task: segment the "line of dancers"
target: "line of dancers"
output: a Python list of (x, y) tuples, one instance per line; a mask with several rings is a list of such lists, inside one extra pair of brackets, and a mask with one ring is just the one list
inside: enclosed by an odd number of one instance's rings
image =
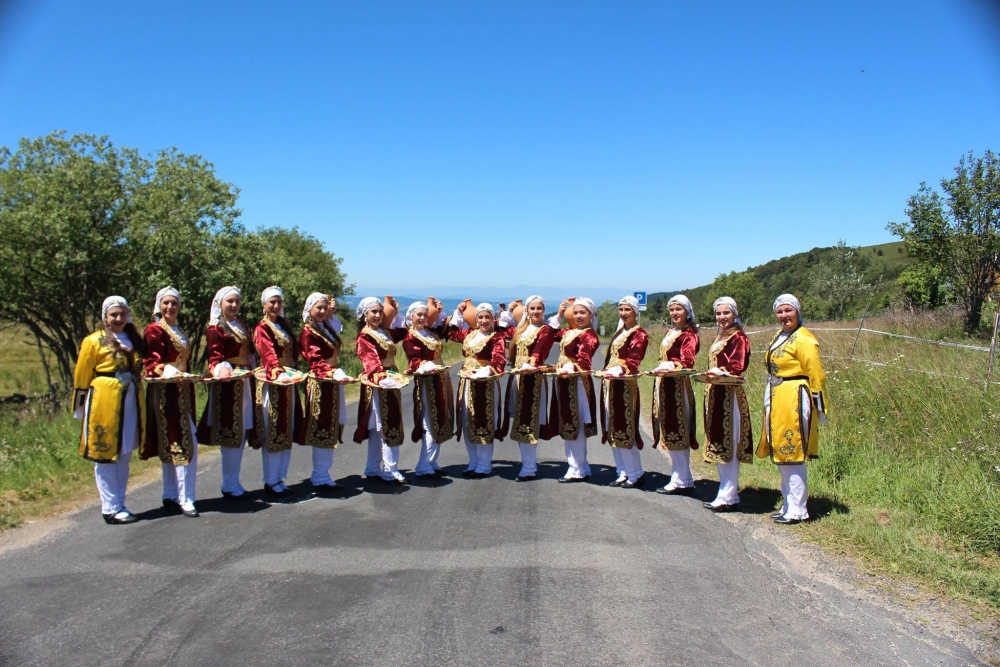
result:
[[(239, 479), (245, 447), (261, 450), (264, 498), (276, 503), (295, 499), (286, 482), (293, 443), (312, 447), (311, 485), (321, 494), (336, 494), (341, 488), (331, 476), (335, 450), (343, 441), (347, 417), (344, 384), (361, 381), (353, 441), (367, 444), (366, 479), (393, 484), (408, 483), (399, 469), (399, 449), (406, 437), (400, 392), (413, 384), (412, 441), (420, 443), (415, 477), (440, 478), (439, 446), (453, 437), (463, 440), (470, 460), (463, 476), (480, 479), (491, 475), (494, 443), (508, 436), (518, 444), (522, 463), (517, 482), (536, 479), (538, 442), (561, 437), (568, 466), (559, 483), (578, 483), (590, 478), (586, 438), (597, 435), (612, 448), (617, 474), (611, 487), (644, 488), (639, 378), (648, 343), (636, 298), (627, 295), (618, 302), (619, 324), (605, 349), (602, 370), (593, 367), (599, 347), (596, 304), (589, 298), (566, 299), (549, 319), (542, 296), (531, 295), (513, 313), (466, 301), (449, 316), (440, 301), (414, 302), (402, 313), (394, 299), (367, 297), (358, 303), (356, 351), (363, 371), (352, 379), (338, 365), (343, 329), (331, 297), (316, 291), (305, 300), (299, 335), (285, 316), (283, 290), (271, 286), (260, 295), (264, 316), (252, 330), (240, 319), (241, 292), (233, 285), (215, 293), (206, 337), (209, 376), (190, 374), (190, 341), (176, 323), (182, 296), (171, 286), (157, 292), (150, 325), (139, 335), (126, 299), (114, 295), (103, 302), (100, 328), (83, 341), (75, 373), (74, 411), (83, 424), (79, 453), (94, 463), (103, 519), (111, 525), (136, 521), (125, 505), (130, 456), (162, 459), (163, 507), (195, 518), (197, 450), (199, 444), (221, 447), (222, 496), (237, 503), (252, 498)], [(773, 303), (779, 329), (765, 354), (764, 426), (755, 455), (770, 458), (781, 469), (783, 505), (771, 518), (786, 525), (808, 519), (805, 461), (818, 455), (818, 424), (826, 415), (825, 380), (816, 339), (802, 324), (800, 302), (786, 293)], [(704, 506), (719, 513), (739, 507), (739, 464), (752, 462), (754, 451), (746, 394), (738, 381), (751, 357), (735, 300), (721, 296), (713, 305), (719, 332), (710, 347), (703, 414), (704, 460), (717, 464), (720, 481), (717, 497)], [(671, 325), (659, 347), (651, 409), (653, 444), (671, 459), (671, 477), (657, 493), (684, 495), (693, 492), (690, 452), (699, 448), (691, 377), (700, 341), (692, 303), (682, 294), (667, 302)], [(463, 360), (456, 394), (441, 355), (446, 341), (462, 344)], [(207, 381), (208, 402), (196, 423), (194, 385)], [(397, 345), (403, 345), (407, 369), (396, 368)], [(307, 375), (295, 370), (300, 357), (310, 369)], [(545, 363), (557, 343), (558, 361)]]

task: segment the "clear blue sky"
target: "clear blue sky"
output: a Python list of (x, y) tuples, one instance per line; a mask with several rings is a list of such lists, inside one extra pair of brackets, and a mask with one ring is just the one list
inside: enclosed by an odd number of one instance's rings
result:
[(902, 217), (906, 199), (922, 181), (937, 182), (968, 151), (1000, 150), (1000, 23), (985, 3), (968, 0), (733, 2), (544, 1), (366, 2), (0, 2), (0, 146), (60, 129), (109, 135), (115, 143), (149, 151), (171, 146), (212, 160), (220, 177), (239, 186), (245, 225), (298, 225), (324, 241), (360, 288), (535, 285), (669, 289), (704, 284), (716, 275), (843, 239), (859, 245), (891, 241), (884, 223)]

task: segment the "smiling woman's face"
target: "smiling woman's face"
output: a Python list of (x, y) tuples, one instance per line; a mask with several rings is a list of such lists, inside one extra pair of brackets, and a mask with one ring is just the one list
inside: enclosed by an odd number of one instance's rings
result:
[(122, 333), (128, 321), (128, 309), (120, 306), (115, 306), (107, 310), (106, 317), (106, 322), (110, 330), (114, 333)]

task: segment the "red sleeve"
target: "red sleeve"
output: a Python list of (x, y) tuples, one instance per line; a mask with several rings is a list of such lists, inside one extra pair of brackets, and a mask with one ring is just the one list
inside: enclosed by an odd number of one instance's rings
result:
[(402, 342), (402, 346), (407, 357), (408, 361), (408, 371), (412, 373), (425, 361), (422, 357), (424, 347), (411, 335), (407, 335)]
[(225, 339), (226, 337), (219, 326), (215, 325), (208, 327), (205, 334), (208, 357), (208, 368), (210, 372), (213, 371), (215, 366), (220, 363), (225, 361), (227, 357), (225, 353)]
[(370, 380), (374, 381), (374, 375), (384, 371), (381, 361), (379, 350), (366, 336), (362, 335), (357, 338), (356, 347), (356, 352), (363, 365), (364, 373)]
[(646, 332), (640, 328), (632, 335), (631, 340), (627, 343), (623, 360), (628, 370), (629, 374), (634, 374), (638, 373), (640, 365), (645, 355), (648, 342), (648, 336)]
[(448, 340), (460, 343), (464, 342), (466, 338), (475, 329), (461, 329), (453, 325), (449, 325), (446, 330), (446, 336)]
[(733, 374), (740, 375), (744, 372), (749, 362), (750, 350), (750, 345), (748, 337), (741, 331), (731, 337), (723, 351), (719, 355), (717, 361), (720, 368)]
[(596, 334), (591, 331), (580, 335), (577, 339), (578, 345), (576, 356), (577, 362), (582, 369), (591, 371), (593, 362), (593, 355), (599, 346), (599, 340)]
[(506, 362), (506, 340), (499, 336), (495, 336), (492, 342), (491, 359), (490, 366), (495, 375), (499, 375), (503, 373)]
[(315, 335), (311, 333), (308, 329), (303, 328), (300, 338), (300, 344), (301, 354), (303, 358), (309, 365), (310, 371), (317, 375), (324, 376), (329, 374), (334, 370), (326, 361), (324, 354), (324, 347), (316, 339)]
[(542, 324), (534, 345), (534, 350), (532, 354), (533, 361), (533, 365), (538, 366), (544, 364), (550, 352), (555, 340), (555, 331), (547, 324)]
[(147, 376), (156, 377), (162, 375), (164, 365), (168, 363), (172, 346), (167, 335), (158, 324), (152, 323), (144, 329), (144, 339), (146, 347), (146, 354), (143, 361)]
[(700, 340), (697, 332), (688, 329), (681, 336), (680, 362), (683, 367), (689, 369), (694, 367), (696, 355), (700, 346)]
[(391, 339), (394, 343), (398, 343), (403, 340), (408, 336), (409, 332), (408, 328), (404, 327), (398, 328), (392, 328), (387, 330), (388, 333)]
[(282, 368), (275, 351), (274, 341), (271, 336), (272, 335), (267, 326), (262, 322), (255, 327), (254, 334), (254, 344), (260, 356), (260, 365), (269, 372), (273, 370)]
[(510, 340), (513, 336), (516, 330), (516, 325), (511, 327), (495, 327), (495, 330), (504, 341)]

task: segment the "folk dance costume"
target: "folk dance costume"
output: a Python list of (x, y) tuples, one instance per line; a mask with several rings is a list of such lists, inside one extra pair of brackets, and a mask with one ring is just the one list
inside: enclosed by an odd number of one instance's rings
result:
[[(185, 382), (174, 384), (150, 383), (146, 389), (146, 428), (140, 458), (147, 460), (154, 457), (160, 457), (163, 486), (163, 503), (165, 507), (179, 509), (187, 516), (199, 516), (195, 507), (198, 442), (196, 437), (195, 412), (196, 403), (194, 382)], [(169, 377), (188, 372), (191, 346), (185, 333), (177, 325), (171, 325), (163, 319), (160, 312), (161, 302), (165, 297), (174, 296), (180, 304), (180, 293), (170, 286), (157, 292), (153, 314), (154, 320), (143, 330), (146, 349), (144, 364), (147, 378)]]
[[(596, 394), (590, 374), (555, 378), (550, 407), (549, 422), (563, 440), (569, 469), (560, 481), (585, 480), (592, 474), (587, 459), (587, 438), (597, 434), (597, 413)], [(599, 340), (594, 325), (585, 329), (560, 329), (560, 317), (556, 315), (549, 320), (549, 325), (556, 330), (555, 339), (560, 342), (559, 357), (557, 365), (560, 372), (591, 372), (593, 355), (599, 347)], [(596, 317), (596, 305), (589, 298), (577, 298), (574, 305), (583, 305)]]
[[(695, 402), (690, 379), (686, 377), (659, 377), (654, 380), (652, 419), (654, 447), (659, 447), (667, 452), (672, 464), (671, 478), (667, 485), (659, 490), (665, 493), (688, 493), (694, 486), (690, 465), (690, 451), (699, 447), (696, 437)], [(674, 304), (683, 306), (688, 316), (684, 328), (672, 327), (663, 338), (660, 349), (660, 368), (668, 369), (693, 368), (700, 343), (691, 303), (685, 295), (676, 295), (669, 300), (667, 306)]]
[(337, 317), (331, 313), (323, 322), (315, 322), (310, 315), (310, 311), (317, 302), (331, 299), (322, 293), (313, 293), (307, 298), (303, 311), (304, 326), (299, 338), (301, 355), (316, 378), (310, 377), (306, 383), (305, 414), (300, 423), (296, 440), (299, 444), (312, 447), (312, 470), (310, 481), (314, 487), (329, 489), (338, 487), (330, 475), (334, 459), (334, 451), (339, 443), (343, 443), (343, 433), (347, 419), (346, 397), (339, 382), (322, 381), (315, 378), (346, 379), (346, 374), (339, 368), (338, 357), (341, 347), (340, 333), (342, 325)]
[(422, 308), (427, 310), (427, 303), (415, 302), (408, 307), (405, 317), (406, 334), (401, 343), (408, 359), (408, 371), (414, 375), (413, 412), (414, 426), (411, 435), (412, 441), (421, 443), (420, 453), (414, 472), (417, 476), (436, 475), (441, 468), (437, 462), (441, 444), (454, 437), (455, 421), (454, 394), (450, 375), (446, 373), (429, 372), (441, 363), (444, 342), (441, 338), (447, 315), (442, 311), (433, 325), (438, 331), (433, 331), (430, 324), (419, 330), (413, 326), (413, 316)]
[(773, 306), (775, 312), (781, 304), (794, 307), (798, 315), (798, 326), (790, 333), (779, 332), (771, 342), (765, 356), (765, 364), (768, 376), (764, 397), (764, 419), (761, 437), (756, 452), (759, 458), (767, 456), (778, 466), (782, 476), (782, 493), (784, 498), (781, 511), (772, 516), (781, 523), (795, 523), (808, 519), (806, 460), (818, 457), (818, 423), (825, 423), (827, 408), (825, 397), (825, 375), (819, 355), (819, 342), (802, 324), (800, 302), (792, 295), (786, 294), (778, 297)]
[[(705, 392), (704, 415), (705, 448), (704, 461), (717, 464), (720, 482), (717, 497), (706, 505), (715, 510), (732, 508), (740, 502), (738, 480), (741, 463), (751, 464), (753, 460), (753, 437), (748, 405), (744, 389), (741, 385), (707, 384)], [(720, 305), (729, 306), (735, 318), (733, 326), (720, 331), (709, 349), (708, 368), (721, 370), (734, 375), (742, 375), (750, 360), (750, 341), (742, 329), (736, 303), (729, 297), (721, 297), (713, 303), (713, 311)]]
[(605, 372), (612, 375), (627, 376), (622, 379), (605, 379), (602, 383), (601, 417), (603, 430), (602, 441), (612, 446), (618, 477), (611, 485), (628, 488), (642, 487), (643, 473), (640, 451), (643, 447), (639, 426), (640, 400), (637, 378), (629, 377), (637, 374), (648, 344), (648, 335), (639, 325), (638, 300), (631, 296), (625, 296), (618, 305), (627, 305), (636, 315), (636, 324), (626, 329), (621, 322), (608, 347), (605, 359)]
[[(254, 405), (255, 414), (254, 421), (261, 448), (265, 494), (271, 497), (285, 497), (293, 495), (284, 482), (288, 470), (294, 437), (301, 418), (301, 407), (296, 386), (257, 381)], [(255, 327), (253, 338), (260, 362), (269, 379), (273, 379), (283, 372), (285, 367), (294, 368), (298, 356), (297, 343), (294, 332), (286, 320), (282, 309), (274, 321), (266, 315)], [(275, 296), (283, 298), (283, 290), (273, 285), (262, 292), (261, 299), (262, 306)]]
[(79, 452), (84, 458), (95, 463), (95, 480), (101, 500), (101, 510), (105, 522), (111, 524), (131, 523), (137, 519), (124, 507), (132, 452), (142, 442), (145, 425), (143, 390), (140, 379), (142, 370), (141, 342), (129, 316), (125, 332), (113, 333), (107, 323), (107, 315), (110, 308), (129, 308), (127, 301), (119, 296), (110, 296), (102, 304), (102, 329), (91, 334), (82, 341), (74, 375), (74, 416), (83, 421)]
[[(458, 413), (457, 427), (459, 436), (463, 436), (470, 462), (464, 474), (484, 478), (491, 473), (494, 441), (503, 439), (502, 425), (500, 417), (500, 381), (495, 377), (503, 373), (506, 360), (506, 343), (503, 333), (495, 330), (485, 333), (478, 329), (468, 329), (460, 312), (456, 310), (447, 331), (448, 338), (463, 345), (464, 371), (477, 379), (460, 378), (457, 403)], [(476, 308), (476, 313), (484, 312), (495, 313), (490, 303), (481, 303)], [(500, 315), (505, 323), (512, 324), (514, 319), (506, 312)]]
[[(222, 492), (225, 498), (248, 500), (249, 496), (239, 480), (243, 450), (248, 443), (255, 448), (259, 446), (254, 426), (254, 381), (251, 374), (242, 378), (231, 381), (214, 382), (209, 385), (207, 404), (198, 425), (197, 440), (202, 444), (220, 447), (222, 463)], [(252, 370), (256, 361), (251, 354), (248, 330), (239, 317), (227, 321), (222, 315), (222, 302), (228, 296), (241, 294), (236, 286), (228, 286), (219, 290), (213, 299), (209, 325), (205, 333), (209, 372), (216, 378), (222, 377), (225, 371)]]
[[(540, 439), (548, 440), (554, 435), (549, 425), (546, 407), (549, 403), (549, 382), (543, 374), (530, 372), (509, 375), (504, 404), (503, 430), (509, 427), (510, 438), (518, 443), (523, 464), (516, 480), (521, 481), (535, 478), (537, 474), (537, 445)], [(541, 296), (533, 295), (524, 300), (524, 310), (520, 323), (514, 328), (509, 328), (502, 334), (509, 338), (507, 353), (512, 365), (512, 370), (523, 370), (544, 365), (555, 340), (555, 330), (544, 322), (538, 325), (530, 323), (528, 311), (531, 303), (545, 304)]]
[(398, 450), (404, 439), (403, 423), (401, 407), (401, 384), (390, 376), (389, 371), (396, 372), (396, 343), (404, 337), (403, 316), (398, 313), (388, 332), (382, 327), (375, 329), (363, 324), (365, 315), (380, 303), (375, 297), (365, 297), (356, 308), (360, 329), (356, 343), (356, 352), (363, 365), (364, 376), (369, 382), (379, 385), (377, 389), (367, 384), (362, 385), (358, 408), (358, 424), (353, 440), (359, 444), (368, 438), (368, 456), (364, 475), (370, 478), (379, 477), (386, 481), (403, 483), (407, 480), (398, 470)]

